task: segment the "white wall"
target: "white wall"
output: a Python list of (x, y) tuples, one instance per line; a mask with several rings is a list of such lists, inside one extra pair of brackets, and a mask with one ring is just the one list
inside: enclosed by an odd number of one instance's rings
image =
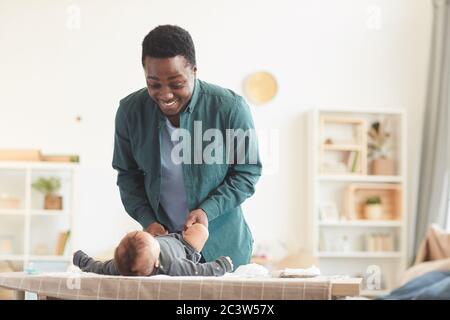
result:
[[(79, 153), (82, 161), (81, 190), (77, 223), (79, 234), (77, 245), (93, 255), (112, 248), (127, 230), (136, 226), (123, 210), (115, 183), (115, 173), (111, 167), (113, 140), (114, 116), (120, 98), (145, 85), (140, 59), (140, 45), (145, 34), (158, 24), (177, 24), (189, 30), (196, 45), (200, 79), (228, 87), (241, 94), (242, 79), (253, 71), (266, 70), (274, 74), (279, 82), (279, 95), (267, 105), (252, 108), (257, 129), (279, 131), (279, 170), (273, 174), (263, 176), (257, 186), (257, 194), (245, 203), (246, 215), (257, 242), (286, 243), (291, 250), (303, 247), (307, 243), (306, 216), (306, 154), (304, 113), (313, 106), (367, 108), (406, 108), (409, 120), (409, 208), (415, 204), (422, 123), (427, 75), (432, 13), (430, 0), (364, 0), (242, 1), (234, 0), (212, 1), (124, 1), (88, 0), (56, 1), (14, 1), (0, 0), (0, 148), (39, 148), (48, 153)], [(81, 124), (74, 121), (77, 115), (83, 116)], [(75, 16), (80, 9), (79, 29)], [(381, 14), (377, 21), (377, 9)]]

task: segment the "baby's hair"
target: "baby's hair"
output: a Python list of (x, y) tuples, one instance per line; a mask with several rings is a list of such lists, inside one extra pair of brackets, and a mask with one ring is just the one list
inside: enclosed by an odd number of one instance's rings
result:
[(134, 234), (125, 236), (121, 241), (119, 245), (115, 251), (114, 257), (118, 270), (122, 276), (148, 276), (153, 270), (151, 263), (149, 262), (147, 268), (143, 271), (136, 268), (137, 259), (140, 254), (142, 254), (146, 247), (148, 247), (148, 241), (143, 237), (138, 237), (139, 231), (136, 231)]

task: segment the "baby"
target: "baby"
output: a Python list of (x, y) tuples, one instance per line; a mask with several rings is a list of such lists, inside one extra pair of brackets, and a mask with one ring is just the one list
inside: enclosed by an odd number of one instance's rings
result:
[(208, 230), (204, 225), (196, 223), (181, 233), (172, 233), (167, 235), (154, 237), (150, 234), (144, 231), (136, 231), (128, 233), (121, 241), (115, 251), (114, 259), (104, 262), (94, 260), (80, 250), (75, 253), (73, 259), (73, 263), (83, 271), (111, 275), (136, 276), (147, 276), (161, 274), (176, 276), (189, 276), (193, 275), (204, 276), (220, 276), (233, 270), (231, 258), (222, 256), (211, 262), (200, 263), (201, 254), (200, 253), (209, 235)]

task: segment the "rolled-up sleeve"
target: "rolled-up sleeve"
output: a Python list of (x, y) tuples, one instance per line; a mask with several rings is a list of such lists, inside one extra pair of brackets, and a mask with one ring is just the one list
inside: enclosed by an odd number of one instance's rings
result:
[(248, 198), (254, 194), (255, 190), (255, 186), (262, 172), (262, 165), (259, 156), (257, 137), (249, 107), (241, 97), (237, 97), (236, 104), (230, 119), (230, 133), (243, 132), (251, 133), (250, 138), (239, 141), (239, 139), (233, 139), (234, 142), (231, 151), (232, 158), (227, 159), (232, 162), (228, 170), (227, 175), (223, 182), (214, 190), (209, 195), (199, 207), (205, 211), (210, 221), (225, 213), (231, 209), (236, 208)]

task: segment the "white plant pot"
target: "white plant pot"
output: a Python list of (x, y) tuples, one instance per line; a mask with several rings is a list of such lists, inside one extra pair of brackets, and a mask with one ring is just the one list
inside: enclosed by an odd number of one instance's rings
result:
[(364, 208), (364, 215), (366, 219), (371, 220), (378, 220), (382, 219), (383, 215), (382, 208), (380, 204), (366, 204)]

